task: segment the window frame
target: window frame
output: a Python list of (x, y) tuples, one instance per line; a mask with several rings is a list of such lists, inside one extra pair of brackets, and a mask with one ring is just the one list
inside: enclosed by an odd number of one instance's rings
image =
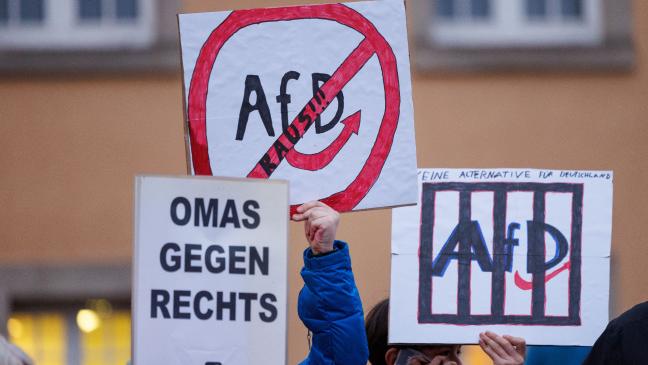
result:
[[(13, 76), (36, 75), (46, 73), (128, 73), (145, 71), (146, 73), (179, 72), (178, 39), (176, 17), (179, 5), (179, 0), (145, 0), (139, 4), (138, 15), (144, 15), (143, 4), (153, 7), (146, 15), (145, 25), (135, 24), (127, 19), (102, 19), (98, 22), (81, 20), (77, 0), (66, 0), (66, 6), (53, 6), (53, 2), (62, 0), (45, 0), (46, 21), (60, 21), (75, 26), (63, 35), (68, 37), (70, 32), (79, 33), (72, 36), (78, 38), (71, 43), (53, 41), (48, 45), (34, 44), (16, 47), (15, 43), (27, 38), (40, 37), (44, 31), (43, 27), (22, 27), (15, 25), (13, 34), (5, 25), (0, 25), (0, 74), (9, 74)], [(122, 41), (127, 38), (132, 38), (134, 26), (150, 26), (150, 32), (141, 36), (137, 41), (124, 45)], [(104, 38), (106, 32), (112, 32), (112, 37)], [(57, 11), (56, 14), (46, 15), (49, 10)], [(46, 28), (58, 25), (45, 24)]]
[(430, 34), (438, 18), (434, 16), (434, 11), (431, 1), (408, 1), (408, 12), (411, 28), (413, 62), (417, 69), (424, 72), (445, 71), (456, 71), (460, 72), (471, 71), (505, 70), (509, 71), (522, 70), (563, 70), (567, 69), (583, 71), (592, 70), (606, 70), (627, 71), (633, 69), (635, 56), (632, 37), (631, 0), (616, 0), (612, 2), (601, 0), (601, 33), (600, 40), (593, 42), (584, 42), (579, 45), (568, 42), (550, 44), (539, 42), (529, 45), (511, 43), (507, 44), (460, 44), (450, 45), (439, 42)]
[(45, 266), (35, 265), (6, 266), (0, 269), (0, 334), (7, 336), (6, 324), (11, 315), (13, 303), (52, 303), (85, 301), (90, 298), (104, 298), (123, 302), (130, 301), (131, 295), (132, 269), (129, 264), (115, 265)]

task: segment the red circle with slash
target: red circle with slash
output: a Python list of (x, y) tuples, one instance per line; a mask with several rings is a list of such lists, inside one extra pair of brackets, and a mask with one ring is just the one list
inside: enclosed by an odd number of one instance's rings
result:
[(372, 52), (376, 54), (382, 71), (385, 99), (385, 110), (375, 142), (365, 163), (358, 175), (345, 189), (320, 200), (338, 211), (348, 211), (353, 209), (365, 196), (377, 180), (391, 149), (399, 118), (400, 108), (400, 92), (396, 58), (390, 45), (370, 21), (353, 9), (340, 4), (327, 5), (301, 6), (296, 7), (242, 10), (232, 12), (210, 35), (201, 50), (197, 59), (189, 90), (187, 116), (189, 127), (192, 160), (195, 174), (200, 175), (212, 175), (208, 151), (206, 128), (206, 104), (209, 80), (217, 56), (223, 46), (236, 32), (250, 25), (268, 22), (313, 19), (331, 20), (353, 29), (365, 36), (363, 42), (368, 42)]

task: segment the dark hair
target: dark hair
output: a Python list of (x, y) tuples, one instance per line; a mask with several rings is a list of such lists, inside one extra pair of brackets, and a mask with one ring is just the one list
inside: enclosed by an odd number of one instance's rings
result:
[(388, 344), (388, 326), (389, 304), (389, 298), (386, 298), (375, 305), (367, 315), (365, 323), (369, 352), (369, 362), (373, 365), (386, 365), (385, 355), (389, 347)]

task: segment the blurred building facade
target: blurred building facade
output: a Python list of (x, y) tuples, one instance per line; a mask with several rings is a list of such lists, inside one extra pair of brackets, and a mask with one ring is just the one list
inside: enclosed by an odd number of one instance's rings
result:
[[(300, 4), (299, 0), (218, 0), (0, 0), (0, 300), (0, 329), (38, 359), (38, 364), (123, 364), (129, 355), (130, 329), (129, 308), (133, 226), (133, 179), (136, 174), (186, 174), (180, 59), (178, 53), (175, 13)], [(526, 167), (550, 169), (610, 169), (615, 171), (611, 297), (612, 315), (648, 299), (648, 250), (641, 230), (648, 216), (648, 194), (643, 189), (648, 182), (648, 102), (648, 18), (648, 3), (637, 0), (409, 0), (408, 5), (418, 164), (422, 167)], [(366, 310), (389, 293), (390, 214), (388, 210), (344, 214), (339, 236), (351, 242), (356, 277)], [(289, 308), (296, 308), (303, 241), (301, 228), (294, 224), (291, 228)], [(297, 363), (307, 352), (306, 331), (293, 311), (289, 312), (289, 363)]]

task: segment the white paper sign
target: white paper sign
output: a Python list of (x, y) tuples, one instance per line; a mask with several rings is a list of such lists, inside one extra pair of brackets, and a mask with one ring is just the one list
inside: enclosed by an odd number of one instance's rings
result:
[(133, 360), (136, 365), (194, 365), (286, 364), (286, 333), (288, 186), (286, 181), (223, 179), (207, 177), (167, 177), (139, 176), (136, 181), (133, 305)]
[(419, 171), (419, 205), (393, 210), (390, 343), (477, 343), (479, 333), (487, 330), (524, 337), (529, 345), (592, 345), (608, 322), (609, 273), (612, 209), (612, 171), (560, 171), (520, 169), (427, 169)]
[(404, 1), (373, 1), (342, 4), (332, 4), (178, 15), (183, 65), (188, 151), (192, 174), (285, 179), (291, 182), (291, 205), (318, 199), (341, 211), (412, 204), (416, 202), (415, 172), (416, 164), (410, 70)]

